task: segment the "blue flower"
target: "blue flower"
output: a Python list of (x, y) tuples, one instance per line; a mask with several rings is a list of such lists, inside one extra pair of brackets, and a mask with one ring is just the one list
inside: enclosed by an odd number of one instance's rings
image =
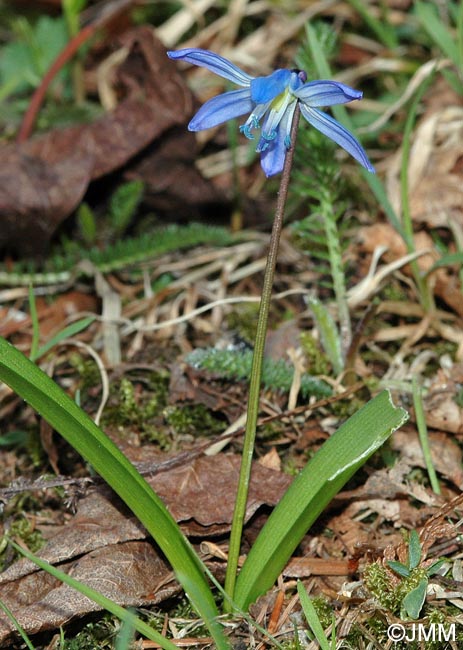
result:
[(264, 77), (252, 77), (226, 59), (210, 51), (193, 48), (167, 52), (171, 59), (184, 61), (208, 69), (242, 88), (223, 93), (207, 101), (194, 116), (188, 127), (190, 131), (198, 131), (214, 127), (231, 119), (246, 115), (250, 115), (239, 130), (248, 138), (254, 139), (253, 129), (260, 129), (260, 137), (256, 149), (261, 155), (261, 165), (267, 177), (282, 171), (286, 154), (291, 145), (290, 134), (293, 115), (298, 101), (303, 116), (310, 124), (343, 148), (371, 173), (375, 171), (359, 141), (338, 122), (318, 108), (362, 99), (362, 93), (338, 82), (326, 80), (307, 82), (306, 72), (281, 68)]

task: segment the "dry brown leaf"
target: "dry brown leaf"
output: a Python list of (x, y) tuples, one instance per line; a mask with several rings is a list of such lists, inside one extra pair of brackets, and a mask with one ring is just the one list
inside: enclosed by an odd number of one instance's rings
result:
[(424, 399), (424, 406), (426, 422), (432, 428), (457, 434), (463, 434), (463, 410), (456, 401), (456, 397), (459, 393), (461, 389), (461, 376), (463, 364), (455, 364), (449, 372), (445, 372), (441, 368), (437, 373)]
[[(179, 591), (176, 583), (158, 591), (158, 586), (169, 578), (171, 570), (145, 539), (146, 531), (108, 487), (96, 488), (80, 501), (76, 515), (63, 526), (38, 526), (49, 540), (39, 555), (52, 564), (59, 564), (60, 568), (122, 605), (133, 606), (156, 603)], [(201, 457), (186, 465), (160, 473), (148, 480), (167, 506), (186, 534), (197, 536), (209, 536), (228, 531), (231, 523), (241, 460), (239, 456), (221, 454), (213, 457)], [(96, 604), (50, 576), (25, 559), (21, 559), (0, 575), (0, 599), (8, 605), (28, 634), (56, 628), (75, 617), (100, 609)], [(246, 516), (246, 521), (264, 504), (274, 506), (292, 481), (289, 477), (254, 463)], [(15, 628), (3, 613), (0, 617), (0, 643), (4, 642)]]
[[(121, 45), (131, 50), (118, 72), (118, 89), (125, 97), (114, 110), (92, 123), (52, 131), (19, 145), (10, 143), (2, 147), (2, 164), (0, 172), (0, 214), (2, 221), (0, 245), (35, 255), (43, 251), (49, 239), (62, 220), (72, 212), (81, 200), (90, 181), (100, 177), (118, 168), (173, 126), (183, 124), (192, 113), (194, 103), (192, 95), (173, 62), (167, 58), (165, 48), (148, 27), (138, 27), (124, 36)], [(189, 157), (194, 149), (194, 137), (190, 134)]]
[[(448, 435), (442, 432), (429, 431), (428, 434), (431, 452), (432, 462), (437, 472), (461, 489), (463, 485), (462, 454), (461, 450), (455, 441)], [(422, 448), (416, 431), (406, 427), (399, 431), (395, 432), (391, 439), (391, 445), (394, 450), (399, 451), (402, 457), (405, 458), (408, 464), (413, 467), (426, 467)]]
[[(201, 457), (186, 465), (161, 472), (147, 480), (169, 509), (173, 517), (181, 524), (183, 532), (190, 536), (215, 536), (229, 531), (232, 519), (241, 459), (238, 455), (219, 454), (213, 457), (207, 456)], [(99, 548), (127, 541), (144, 539), (147, 535), (145, 529), (108, 487), (104, 486), (92, 491), (79, 501), (76, 515), (63, 526), (36, 525), (49, 541), (40, 553), (40, 557), (53, 564), (71, 559)], [(254, 463), (246, 512), (246, 522), (262, 505), (275, 506), (291, 482), (291, 477)], [(23, 558), (0, 574), (0, 584), (14, 580), (30, 572), (36, 572), (36, 566)]]
[[(127, 542), (95, 550), (70, 562), (60, 564), (59, 569), (96, 590), (122, 606), (135, 606), (155, 604), (179, 592), (177, 583), (169, 580), (172, 573), (168, 565), (148, 542)], [(37, 571), (17, 580), (2, 585), (0, 590), (2, 602), (10, 608), (18, 621), (29, 635), (57, 628), (75, 618), (102, 609), (97, 604), (70, 587), (42, 571)], [(11, 620), (1, 611), (0, 616), (0, 643), (4, 643), (16, 630)]]
[[(380, 246), (386, 246), (388, 250), (383, 255), (381, 259), (387, 262), (391, 262), (404, 257), (407, 253), (406, 245), (403, 239), (389, 223), (378, 223), (371, 226), (361, 228), (359, 232), (360, 250), (372, 255), (376, 248)], [(438, 268), (430, 275), (430, 281), (433, 287), (434, 294), (439, 297), (456, 312), (459, 316), (463, 317), (462, 289), (458, 277), (446, 268)], [(429, 271), (433, 265), (440, 257), (430, 235), (423, 230), (414, 234), (414, 246), (416, 251), (423, 251), (430, 250), (429, 254), (423, 254), (417, 260), (417, 265), (423, 274)], [(412, 275), (411, 266), (403, 266), (402, 271), (408, 275)]]
[[(463, 169), (459, 162), (463, 157), (463, 106), (457, 104), (442, 107), (441, 103), (438, 110), (431, 109), (422, 118), (413, 136), (413, 142), (410, 154), (408, 175), (409, 185), (410, 209), (413, 220), (423, 222), (432, 227), (448, 227), (451, 219), (461, 222), (463, 215), (462, 209), (463, 203)], [(390, 200), (397, 213), (401, 212), (400, 172), (403, 150), (399, 150), (390, 161), (387, 177), (387, 188)]]
[(287, 577), (298, 578), (307, 577), (311, 575), (340, 576), (346, 576), (353, 573), (350, 561), (342, 559), (328, 559), (304, 557), (298, 557), (290, 559), (282, 574)]

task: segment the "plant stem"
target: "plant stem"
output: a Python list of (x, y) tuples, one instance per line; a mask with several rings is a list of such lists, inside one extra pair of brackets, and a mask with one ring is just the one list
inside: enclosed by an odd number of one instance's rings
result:
[[(225, 591), (231, 600), (233, 600), (243, 526), (246, 508), (259, 409), (262, 368), (270, 305), (279, 245), (293, 159), (296, 137), (300, 114), (299, 106), (296, 104), (291, 130), (291, 146), (286, 155), (278, 195), (265, 272), (258, 318), (251, 373), (247, 411), (247, 418), (239, 480), (232, 524), (227, 569), (225, 583)], [(231, 611), (230, 603), (227, 599), (224, 604), (225, 611)]]
[[(412, 132), (415, 122), (417, 113), (421, 100), (434, 78), (435, 72), (425, 79), (420, 86), (410, 107), (404, 130), (402, 149), (402, 158), (400, 178), (401, 190), (402, 218), (404, 238), (407, 248), (407, 253), (414, 253), (416, 250), (414, 239), (414, 232), (409, 200), (409, 193), (408, 170), (411, 146), (411, 140)], [(428, 313), (434, 310), (434, 301), (432, 293), (426, 279), (422, 274), (419, 267), (418, 263), (415, 259), (410, 265), (417, 287), (420, 301), (424, 311)]]
[(439, 482), (434, 465), (431, 452), (428, 431), (425, 416), (421, 388), (418, 383), (416, 376), (412, 376), (412, 381), (413, 403), (414, 403), (415, 415), (419, 438), (431, 486), (435, 494), (440, 495), (441, 491)]

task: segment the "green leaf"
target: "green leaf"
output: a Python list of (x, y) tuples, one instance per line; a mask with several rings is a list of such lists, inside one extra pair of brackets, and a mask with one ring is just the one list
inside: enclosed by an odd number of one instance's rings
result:
[(205, 576), (205, 567), (182, 532), (162, 501), (119, 449), (77, 404), (38, 367), (4, 339), (0, 337), (0, 378), (25, 400), (54, 428), (58, 431), (113, 489), (129, 507), (152, 536), (171, 564), (181, 585), (214, 637), (218, 649), (226, 650), (228, 643), (216, 618), (218, 613), (212, 593)]
[(384, 391), (368, 403), (338, 429), (336, 433), (328, 439), (295, 479), (273, 512), (253, 545), (238, 577), (234, 597), (237, 606), (244, 610), (272, 586), (293, 552), (320, 513), (348, 480), (385, 441), (408, 417), (403, 409), (394, 406), (388, 391)]
[(73, 323), (64, 328), (43, 345), (39, 347), (35, 353), (30, 355), (31, 361), (35, 361), (45, 354), (57, 344), (66, 339), (74, 336), (87, 328), (90, 324), (94, 322), (95, 317), (89, 316)]
[(440, 571), (441, 567), (449, 560), (445, 559), (442, 559), (438, 560), (428, 567), (427, 571), (426, 572), (428, 577), (430, 577), (436, 574)]
[(410, 570), (416, 568), (420, 563), (421, 558), (422, 554), (421, 544), (419, 536), (416, 530), (412, 530), (410, 533), (408, 545), (408, 566)]
[[(385, 188), (378, 176), (369, 172), (361, 167), (360, 172), (379, 202), (395, 230), (403, 237), (403, 228), (401, 222), (388, 198)], [(333, 77), (328, 63), (324, 55), (317, 38), (316, 33), (312, 26), (308, 22), (306, 29), (308, 40), (319, 77), (323, 79), (329, 79)], [(337, 105), (332, 107), (332, 112), (337, 120), (350, 130), (353, 130), (353, 125), (349, 115), (344, 106)]]
[(95, 215), (93, 211), (87, 203), (83, 202), (78, 208), (76, 212), (77, 221), (84, 240), (87, 245), (94, 245), (96, 241), (97, 231), (97, 225)]
[(347, 0), (359, 13), (370, 28), (386, 47), (393, 49), (397, 47), (398, 45), (395, 29), (389, 21), (387, 16), (383, 17), (383, 20), (376, 18), (372, 13), (368, 4), (363, 0)]
[(409, 577), (410, 573), (410, 571), (408, 567), (402, 563), (397, 561), (387, 561), (388, 566), (396, 573), (401, 576), (404, 577)]
[(35, 650), (33, 645), (22, 626), (21, 625), (7, 605), (0, 600), (0, 608), (10, 620), (14, 627), (21, 637), (29, 650)]
[[(63, 18), (52, 18), (42, 15), (33, 26), (22, 16), (13, 23), (16, 39), (1, 48), (0, 65), (0, 86), (9, 86), (13, 92), (23, 92), (39, 85), (44, 75), (51, 64), (65, 46), (67, 42), (67, 29)], [(67, 73), (64, 68), (56, 77), (62, 81), (66, 79)]]
[(111, 223), (117, 234), (122, 234), (126, 229), (132, 219), (137, 208), (142, 198), (144, 189), (144, 184), (140, 181), (130, 181), (119, 186), (111, 197), (109, 210), (110, 214)]
[(415, 3), (416, 11), (422, 25), (434, 43), (439, 47), (443, 54), (451, 60), (457, 67), (459, 64), (459, 54), (457, 45), (450, 32), (444, 25), (437, 12), (437, 8), (430, 2), (425, 3), (417, 0)]
[(418, 619), (426, 597), (426, 593), (428, 582), (427, 578), (422, 578), (417, 587), (410, 591), (404, 598), (401, 605), (401, 618), (410, 618), (414, 620)]
[(308, 624), (322, 650), (331, 650), (331, 647), (328, 641), (318, 616), (314, 606), (305, 589), (303, 584), (298, 579), (297, 586), (297, 590), (303, 611)]
[(335, 323), (327, 308), (316, 298), (309, 298), (308, 303), (313, 313), (323, 348), (327, 355), (331, 363), (335, 375), (337, 375), (343, 370), (343, 361), (340, 337)]
[(438, 268), (454, 265), (463, 265), (463, 251), (459, 251), (454, 253), (448, 253), (439, 258), (425, 274), (428, 275)]

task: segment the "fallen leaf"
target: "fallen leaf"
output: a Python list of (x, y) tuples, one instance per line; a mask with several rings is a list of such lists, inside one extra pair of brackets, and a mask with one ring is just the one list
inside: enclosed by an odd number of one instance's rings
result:
[[(76, 515), (62, 526), (37, 525), (49, 541), (38, 555), (122, 605), (137, 606), (156, 603), (178, 592), (179, 588), (175, 581), (160, 590), (159, 585), (170, 581), (171, 569), (148, 542), (144, 541), (147, 535), (144, 528), (106, 485), (92, 491), (80, 501)], [(201, 457), (186, 465), (166, 471), (148, 479), (187, 535), (208, 536), (226, 532), (230, 529), (241, 460), (240, 456), (220, 454), (213, 457)], [(20, 559), (0, 575), (0, 600), (8, 605), (28, 634), (57, 628), (75, 617), (99, 610), (99, 606), (37, 568), (31, 561)], [(246, 514), (246, 521), (264, 504), (275, 506), (291, 482), (291, 478), (254, 463)], [(4, 642), (15, 630), (14, 626), (4, 614), (0, 614), (0, 643)]]
[[(95, 550), (72, 561), (60, 564), (59, 568), (74, 578), (97, 590), (120, 605), (127, 607), (156, 604), (177, 593), (179, 588), (176, 582), (168, 579), (172, 574), (171, 569), (148, 542), (127, 542)], [(55, 629), (75, 618), (102, 609), (95, 602), (43, 571), (37, 571), (1, 586), (1, 599), (14, 613), (16, 619), (29, 635)], [(10, 636), (14, 636), (17, 631), (11, 620), (1, 611), (0, 616), (0, 643), (5, 643)]]
[[(453, 105), (444, 106), (440, 104), (437, 110), (432, 107), (423, 116), (413, 134), (408, 171), (410, 206), (412, 220), (426, 223), (430, 227), (448, 227), (450, 220), (454, 219), (461, 222), (462, 214), (463, 193), (462, 189), (463, 171), (457, 162), (463, 158), (463, 107), (456, 104), (457, 99), (455, 96)], [(387, 177), (388, 197), (399, 215), (401, 211), (400, 175), (402, 156), (401, 149), (390, 160)]]
[(454, 433), (459, 435), (463, 434), (463, 410), (456, 400), (456, 396), (461, 392), (462, 374), (463, 363), (453, 365), (449, 372), (439, 369), (426, 394), (423, 400), (427, 426), (443, 431)]
[[(177, 522), (181, 524), (183, 532), (190, 536), (215, 536), (229, 531), (232, 519), (241, 459), (238, 455), (217, 454), (198, 458), (187, 464), (147, 477), (148, 482), (162, 499)], [(63, 526), (36, 525), (48, 540), (39, 557), (53, 564), (67, 560), (102, 547), (127, 541), (145, 539), (147, 534), (144, 528), (107, 485), (92, 490), (78, 502), (76, 515)], [(246, 513), (247, 522), (262, 505), (275, 506), (291, 482), (291, 477), (254, 463), (253, 467)], [(37, 570), (35, 565), (22, 558), (0, 574), (0, 585)]]
[[(463, 488), (462, 451), (454, 440), (449, 436), (442, 432), (429, 431), (428, 435), (431, 453), (432, 462), (437, 472), (461, 489)], [(416, 431), (406, 427), (399, 431), (395, 432), (391, 438), (391, 448), (401, 453), (411, 467), (426, 467), (423, 451)]]
[[(408, 252), (404, 240), (390, 224), (384, 223), (378, 223), (371, 226), (361, 228), (359, 232), (360, 248), (363, 252), (371, 254), (380, 246), (386, 246), (387, 250), (380, 259), (386, 262), (392, 262), (404, 257)], [(451, 268), (437, 268), (431, 273), (430, 278), (434, 294), (439, 297), (460, 316), (463, 317), (463, 302), (461, 298), (461, 285), (457, 276), (452, 272)], [(426, 231), (421, 231), (414, 234), (414, 247), (416, 251), (430, 251), (426, 254), (422, 254), (417, 260), (417, 264), (421, 273), (426, 274), (440, 257), (431, 236)], [(407, 275), (411, 276), (412, 272), (409, 264), (401, 268)]]
[(48, 132), (19, 145), (11, 143), (1, 147), (2, 163), (0, 174), (0, 215), (2, 222), (0, 245), (27, 254), (37, 255), (44, 251), (47, 243), (57, 227), (79, 204), (90, 182), (117, 169), (173, 126), (183, 124), (193, 111), (194, 99), (174, 63), (167, 58), (165, 47), (148, 27), (139, 27), (124, 35), (120, 44), (130, 50), (118, 73), (118, 90), (124, 97), (114, 110), (92, 123)]

